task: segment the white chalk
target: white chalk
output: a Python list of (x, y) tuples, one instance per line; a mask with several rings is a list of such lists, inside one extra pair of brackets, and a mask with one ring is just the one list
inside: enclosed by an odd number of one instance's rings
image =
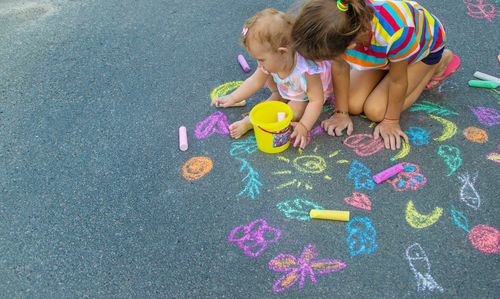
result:
[(179, 128), (179, 147), (181, 151), (186, 151), (188, 148), (187, 136), (186, 127), (182, 126), (180, 127)]
[(500, 78), (495, 77), (478, 71), (477, 71), (472, 75), (475, 77), (482, 80), (491, 81), (497, 82), (500, 86)]
[(277, 114), (277, 118), (278, 122), (279, 122), (285, 119), (286, 117), (286, 113), (284, 112), (278, 112)]

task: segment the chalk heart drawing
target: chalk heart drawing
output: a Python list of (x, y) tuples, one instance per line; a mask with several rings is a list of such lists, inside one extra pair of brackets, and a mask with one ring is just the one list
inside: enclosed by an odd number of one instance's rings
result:
[(206, 138), (210, 136), (215, 133), (224, 135), (229, 133), (229, 126), (226, 115), (220, 111), (216, 111), (209, 116), (201, 122), (197, 123), (195, 129), (194, 134), (197, 139), (201, 139)]
[(474, 247), (483, 253), (486, 254), (498, 253), (500, 250), (500, 231), (492, 227), (483, 224), (479, 224), (470, 230), (468, 237), (469, 240)]
[(353, 192), (352, 196), (344, 198), (344, 201), (348, 204), (355, 207), (366, 210), (371, 210), (371, 202), (368, 196), (362, 193), (358, 192)]
[(424, 175), (420, 173), (419, 165), (410, 163), (404, 162), (402, 163), (404, 170), (396, 175), (388, 179), (387, 182), (393, 186), (396, 191), (400, 192), (404, 191), (408, 189), (416, 190), (422, 186), (426, 183), (426, 179)]
[(257, 257), (266, 249), (268, 245), (277, 242), (281, 235), (281, 231), (277, 229), (268, 226), (266, 221), (262, 219), (257, 219), (247, 226), (241, 225), (232, 230), (228, 238), (228, 242), (236, 242), (239, 247), (243, 250), (245, 255), (252, 257)]
[(443, 288), (435, 282), (434, 278), (430, 275), (431, 267), (428, 257), (422, 247), (417, 243), (415, 243), (406, 249), (406, 258), (408, 259), (410, 268), (414, 275), (417, 282), (417, 291), (422, 292), (427, 290), (432, 291), (437, 290), (441, 292), (445, 292)]
[(208, 157), (201, 156), (199, 157), (193, 157), (186, 162), (182, 168), (183, 175), (186, 180), (197, 180), (201, 178), (208, 173), (212, 169), (213, 165), (212, 160)]
[(349, 246), (349, 252), (351, 256), (355, 256), (361, 254), (365, 254), (367, 255), (375, 251), (378, 246), (376, 239), (376, 230), (372, 225), (371, 220), (367, 217), (355, 217), (347, 223), (346, 229), (348, 232), (348, 236), (346, 240)]
[(467, 4), (468, 11), (468, 15), (475, 18), (488, 19), (489, 22), (494, 22), (492, 21), (496, 16), (500, 16), (500, 11), (497, 11), (495, 7), (492, 3), (487, 3), (493, 0), (463, 0), (463, 3)]
[(311, 209), (324, 209), (324, 208), (310, 201), (303, 199), (298, 198), (294, 200), (289, 200), (281, 202), (276, 205), (277, 207), (287, 218), (301, 221), (305, 221), (310, 220), (309, 214)]
[(463, 133), (464, 137), (470, 141), (478, 143), (486, 143), (488, 140), (488, 135), (486, 131), (476, 127), (469, 127), (465, 129), (464, 129)]
[(489, 126), (492, 126), (500, 124), (500, 111), (499, 111), (494, 108), (480, 107), (482, 106), (475, 107), (469, 106), (469, 107), (476, 116), (481, 124)]
[(280, 278), (273, 286), (273, 292), (281, 292), (289, 288), (299, 281), (299, 289), (302, 289), (308, 276), (313, 283), (317, 283), (315, 276), (317, 274), (325, 274), (338, 271), (347, 267), (346, 263), (340, 260), (332, 260), (326, 259), (316, 260), (318, 253), (315, 252), (314, 245), (309, 244), (303, 251), (298, 260), (295, 256), (285, 254), (281, 254), (274, 258), (269, 263), (269, 269), (278, 272), (285, 272), (287, 274)]
[(410, 200), (407, 205), (405, 213), (406, 215), (406, 220), (410, 226), (414, 228), (419, 229), (427, 227), (432, 225), (442, 216), (443, 209), (439, 207), (435, 207), (433, 211), (429, 214), (425, 215), (420, 213), (416, 210), (414, 206), (413, 201)]
[(355, 153), (360, 156), (369, 156), (374, 154), (381, 150), (385, 146), (381, 138), (375, 140), (371, 134), (356, 134), (358, 135), (353, 135), (349, 137), (344, 141), (344, 145), (349, 146), (347, 147), (352, 148)]

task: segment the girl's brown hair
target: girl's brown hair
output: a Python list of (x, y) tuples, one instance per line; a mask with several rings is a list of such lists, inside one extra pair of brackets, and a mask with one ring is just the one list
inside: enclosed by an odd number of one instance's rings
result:
[(375, 10), (364, 0), (340, 0), (343, 4), (348, 5), (348, 10), (344, 12), (338, 9), (336, 0), (312, 0), (304, 4), (300, 10), (293, 26), (291, 35), (292, 39), (292, 47), (307, 59), (316, 60), (324, 60), (333, 59), (344, 52), (353, 41), (358, 34), (371, 29), (371, 21)]
[(273, 51), (275, 51), (280, 47), (287, 47), (291, 45), (291, 32), (293, 24), (292, 18), (288, 14), (274, 9), (268, 8), (257, 13), (246, 21), (244, 27), (240, 41), (242, 45), (248, 48), (249, 41), (252, 40), (262, 43), (268, 43)]

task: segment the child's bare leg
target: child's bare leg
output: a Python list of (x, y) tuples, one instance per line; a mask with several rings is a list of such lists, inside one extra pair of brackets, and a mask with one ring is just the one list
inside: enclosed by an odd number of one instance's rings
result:
[(248, 131), (253, 128), (253, 126), (250, 121), (248, 116), (247, 116), (241, 120), (237, 121), (233, 123), (229, 126), (230, 134), (231, 137), (237, 139), (244, 135)]
[(362, 71), (353, 69), (350, 73), (349, 105), (349, 114), (358, 114), (362, 113), (365, 102), (374, 89), (387, 72), (382, 70), (362, 70)]
[(302, 117), (306, 107), (307, 107), (308, 102), (306, 101), (289, 101), (288, 104), (292, 110), (293, 112), (293, 116), (292, 121), (295, 122), (299, 122)]

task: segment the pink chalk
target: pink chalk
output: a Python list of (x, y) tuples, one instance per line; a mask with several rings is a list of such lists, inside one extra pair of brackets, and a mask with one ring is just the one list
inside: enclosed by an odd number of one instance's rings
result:
[(245, 72), (249, 72), (251, 70), (248, 64), (243, 55), (239, 54), (238, 57), (238, 61)]
[(188, 148), (187, 136), (186, 127), (182, 126), (180, 127), (179, 128), (179, 147), (181, 151), (186, 151)]
[(277, 118), (278, 122), (279, 122), (285, 119), (286, 117), (286, 113), (284, 112), (278, 112), (277, 114)]
[(372, 179), (378, 184), (379, 184), (384, 181), (396, 174), (404, 170), (403, 165), (400, 163), (399, 163), (373, 176)]

